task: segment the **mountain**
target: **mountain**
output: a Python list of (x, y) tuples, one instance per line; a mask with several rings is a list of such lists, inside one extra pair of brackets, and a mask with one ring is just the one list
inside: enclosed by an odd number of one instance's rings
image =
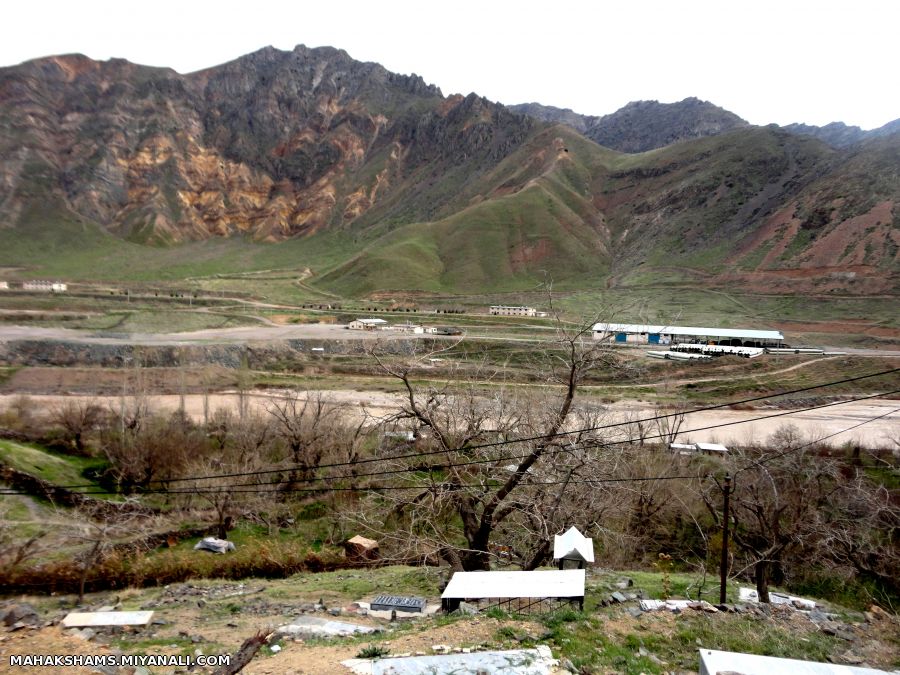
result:
[[(50, 57), (0, 71), (0, 265), (40, 270), (65, 278), (155, 278), (258, 269), (308, 267), (307, 283), (342, 296), (376, 296), (384, 292), (479, 293), (531, 289), (551, 278), (557, 288), (596, 288), (678, 283), (759, 289), (766, 293), (895, 294), (900, 253), (900, 134), (875, 137), (843, 150), (775, 127), (756, 128), (710, 104), (692, 98), (677, 104), (638, 102), (587, 124), (585, 134), (559, 121), (571, 111), (558, 111), (557, 123), (535, 119), (473, 94), (447, 96), (415, 75), (397, 75), (376, 64), (357, 62), (340, 49), (299, 47), (288, 52), (267, 48), (226, 64), (186, 75), (118, 60), (99, 62), (77, 55)], [(609, 137), (605, 147), (588, 137), (602, 133)]]
[[(548, 275), (561, 287), (629, 287), (690, 282), (709, 288), (738, 288), (766, 293), (830, 293), (875, 294), (897, 292), (900, 255), (900, 137), (884, 138), (853, 154), (840, 153), (813, 139), (794, 136), (773, 127), (742, 129), (637, 155), (624, 155), (600, 147), (564, 125), (544, 129), (487, 175), (469, 207), (444, 219), (398, 228), (323, 277), (323, 282), (354, 295), (389, 288), (468, 291), (532, 287)], [(391, 261), (412, 260), (411, 279), (399, 279)]]
[(358, 221), (377, 205), (377, 218), (433, 217), (454, 200), (453, 184), (471, 181), (527, 138), (536, 123), (475, 95), (446, 97), (419, 77), (392, 74), (377, 64), (356, 62), (341, 50), (298, 47), (290, 53), (268, 48), (215, 68), (183, 76), (169, 69), (143, 67), (120, 60), (99, 63), (79, 55), (48, 58), (0, 70), (0, 212), (8, 223), (28, 216), (27, 207), (49, 202), (102, 225), (109, 231), (135, 242), (168, 243), (239, 234), (270, 242)]
[(859, 143), (865, 140), (886, 136), (900, 132), (900, 118), (873, 130), (865, 131), (857, 126), (849, 126), (841, 122), (833, 122), (822, 127), (797, 123), (792, 124), (782, 127), (788, 132), (815, 137), (836, 148), (845, 148)]
[(664, 104), (654, 101), (641, 101), (629, 103), (618, 111), (600, 118), (588, 126), (585, 135), (601, 145), (625, 152), (636, 153), (666, 146), (679, 141), (716, 135), (735, 129), (748, 126), (747, 122), (732, 113), (705, 101), (692, 97), (676, 103)]
[(613, 113), (600, 117), (580, 115), (571, 111), (533, 103), (511, 106), (512, 110), (547, 122), (567, 124), (599, 144), (622, 152), (637, 153), (664, 147), (680, 141), (715, 135), (747, 126), (747, 122), (736, 115), (711, 103), (691, 97), (676, 103), (666, 104), (655, 101), (639, 101), (630, 103)]
[(577, 113), (569, 109), (563, 109), (534, 102), (521, 104), (509, 105), (508, 108), (514, 112), (532, 117), (542, 121), (554, 124), (564, 124), (582, 133), (586, 132), (588, 128), (600, 118), (595, 116), (588, 116)]

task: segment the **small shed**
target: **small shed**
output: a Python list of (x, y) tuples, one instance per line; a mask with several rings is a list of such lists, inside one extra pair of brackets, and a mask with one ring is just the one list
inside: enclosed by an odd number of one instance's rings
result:
[(463, 600), (489, 601), (488, 605), (482, 608), (505, 607), (512, 611), (526, 611), (535, 607), (543, 608), (554, 603), (577, 604), (583, 609), (585, 589), (585, 569), (534, 571), (491, 571), (455, 572), (441, 596), (443, 611), (450, 612), (458, 608)]
[(726, 446), (716, 443), (696, 443), (695, 446), (699, 452), (706, 454), (714, 454), (723, 455), (729, 452)]
[(563, 535), (555, 535), (553, 558), (558, 561), (559, 569), (563, 571), (565, 560), (575, 561), (579, 569), (583, 568), (586, 563), (594, 563), (594, 551), (592, 539), (585, 536), (573, 525)]
[(703, 454), (723, 456), (728, 454), (729, 450), (726, 446), (716, 443), (694, 443), (690, 444), (678, 443), (669, 443), (669, 450), (685, 455), (696, 454)]

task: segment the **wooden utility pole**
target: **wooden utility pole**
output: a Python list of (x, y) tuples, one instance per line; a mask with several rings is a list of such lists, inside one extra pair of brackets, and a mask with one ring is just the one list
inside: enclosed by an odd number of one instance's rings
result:
[(725, 604), (726, 600), (727, 583), (728, 563), (729, 515), (729, 498), (731, 490), (731, 478), (730, 474), (726, 474), (723, 487), (724, 502), (723, 507), (723, 519), (722, 546), (720, 568), (720, 589), (719, 604)]

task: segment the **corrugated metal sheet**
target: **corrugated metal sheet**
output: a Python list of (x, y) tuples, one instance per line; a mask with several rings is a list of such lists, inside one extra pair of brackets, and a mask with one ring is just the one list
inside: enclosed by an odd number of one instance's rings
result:
[(593, 332), (620, 333), (638, 333), (716, 337), (722, 337), (748, 339), (775, 340), (785, 340), (781, 332), (773, 330), (741, 329), (716, 328), (712, 327), (678, 326), (655, 324), (631, 324), (598, 322), (593, 327)]
[(574, 569), (573, 570), (531, 571), (493, 571), (455, 572), (441, 596), (442, 599), (512, 598), (558, 598), (583, 597), (585, 592), (585, 569)]

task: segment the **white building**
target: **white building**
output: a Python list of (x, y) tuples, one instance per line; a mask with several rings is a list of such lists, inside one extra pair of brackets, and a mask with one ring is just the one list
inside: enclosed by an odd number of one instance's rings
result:
[(67, 291), (67, 284), (60, 282), (53, 282), (42, 280), (34, 280), (23, 282), (22, 290), (27, 290), (56, 293)]
[(537, 311), (535, 308), (524, 306), (514, 306), (494, 305), (490, 307), (490, 315), (507, 316), (527, 316), (532, 317), (537, 316)]
[(711, 455), (716, 455), (723, 456), (729, 452), (728, 448), (723, 445), (715, 443), (695, 443), (691, 444), (677, 443), (670, 443), (669, 447), (671, 451), (686, 455), (699, 453)]
[(408, 323), (394, 325), (389, 327), (389, 330), (392, 330), (400, 332), (417, 334), (421, 334), (425, 333), (425, 328), (419, 325), (414, 324), (407, 322)]
[(385, 328), (389, 325), (386, 320), (375, 318), (358, 318), (348, 324), (348, 329), (355, 330), (380, 330)]
[(713, 344), (756, 347), (773, 345), (778, 346), (784, 343), (784, 335), (779, 331), (763, 329), (733, 329), (725, 328), (644, 324), (632, 324), (600, 322), (592, 327), (594, 338), (610, 340), (618, 344), (665, 344), (688, 343)]

